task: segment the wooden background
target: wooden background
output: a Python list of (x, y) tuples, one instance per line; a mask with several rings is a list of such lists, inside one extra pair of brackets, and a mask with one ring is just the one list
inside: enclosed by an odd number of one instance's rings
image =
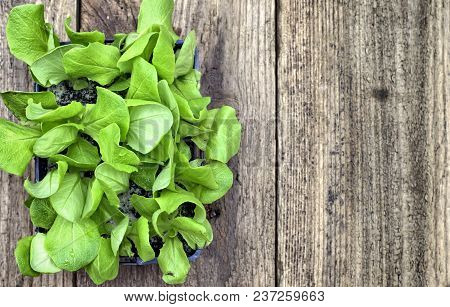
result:
[[(174, 20), (177, 31), (184, 35), (191, 29), (197, 30), (203, 73), (203, 93), (212, 96), (216, 104), (228, 103), (237, 109), (244, 128), (241, 153), (231, 162), (237, 177), (234, 188), (212, 211), (212, 223), (215, 233), (215, 241), (192, 266), (188, 286), (450, 286), (450, 182), (449, 178), (450, 12), (450, 0), (389, 0), (177, 0)], [(32, 279), (18, 275), (13, 255), (16, 240), (33, 231), (23, 202), (25, 197), (20, 179), (1, 172), (0, 193), (0, 286), (93, 286), (85, 273), (64, 273)], [(46, 0), (47, 18), (63, 34), (63, 19), (68, 15), (77, 16), (78, 27), (84, 30), (99, 29), (109, 35), (135, 29), (140, 0)], [(31, 89), (25, 66), (10, 56), (5, 37), (7, 14), (11, 7), (29, 1), (1, 0), (0, 5), (0, 89)], [(163, 286), (157, 266), (146, 267), (122, 267), (118, 278), (106, 286)], [(12, 117), (1, 105), (1, 117)]]

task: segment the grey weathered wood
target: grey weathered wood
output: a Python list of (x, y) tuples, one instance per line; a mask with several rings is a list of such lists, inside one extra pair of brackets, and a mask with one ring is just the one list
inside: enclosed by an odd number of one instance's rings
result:
[[(14, 251), (17, 241), (22, 237), (32, 234), (33, 230), (26, 207), (23, 205), (26, 195), (23, 189), (23, 179), (0, 172), (0, 282), (0, 286), (54, 286), (73, 285), (73, 273), (63, 273), (31, 279), (27, 277), (22, 277), (18, 271), (14, 257)], [(0, 2), (0, 70), (0, 91), (13, 90), (31, 90), (31, 79), (27, 72), (28, 68), (25, 64), (15, 59), (10, 55), (6, 39), (5, 28), (9, 11), (14, 6), (34, 1), (21, 1), (7, 0)], [(65, 39), (63, 20), (67, 15), (76, 16), (76, 0), (41, 1), (46, 5), (46, 20), (54, 24), (57, 32), (62, 34), (60, 38)], [(0, 104), (0, 116), (12, 120), (12, 116), (3, 104)], [(30, 176), (32, 172), (28, 171), (26, 176)]]
[(444, 286), (450, 283), (449, 144), (449, 33), (449, 2), (445, 0), (419, 1), (312, 1), (280, 0), (278, 35), (280, 56), (278, 62), (279, 132), (279, 157), (280, 165), (278, 231), (278, 281), (281, 286)]
[[(275, 0), (258, 1), (204, 0), (196, 1), (180, 0), (176, 2), (175, 19), (175, 27), (184, 37), (192, 28), (197, 31), (203, 74), (203, 94), (212, 96), (216, 106), (226, 103), (236, 108), (243, 125), (242, 149), (240, 155), (232, 160), (232, 166), (236, 176), (235, 185), (223, 201), (213, 206), (211, 212), (215, 238), (214, 242), (193, 265), (186, 285), (195, 286), (266, 286), (275, 285), (275, 101)], [(139, 1), (104, 1), (83, 0), (81, 8), (82, 29), (99, 28), (110, 36), (115, 32), (134, 31), (136, 23)], [(162, 285), (160, 273), (156, 266), (151, 267), (122, 268), (118, 279), (105, 285), (149, 286)], [(78, 278), (78, 285), (92, 285), (85, 273), (79, 273)]]

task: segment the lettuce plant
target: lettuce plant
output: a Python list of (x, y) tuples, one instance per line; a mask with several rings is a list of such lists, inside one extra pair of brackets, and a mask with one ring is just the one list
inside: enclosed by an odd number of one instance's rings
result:
[[(33, 157), (46, 158), (50, 170), (38, 183), (26, 179), (23, 186), (30, 196), (25, 205), (30, 209), (31, 221), (40, 232), (18, 241), (15, 255), (20, 272), (28, 277), (54, 273), (64, 270), (73, 272), (84, 269), (97, 285), (118, 276), (120, 257), (140, 257), (144, 262), (156, 258), (167, 284), (183, 284), (190, 269), (187, 251), (205, 248), (214, 238), (204, 207), (223, 197), (233, 184), (233, 174), (226, 164), (239, 151), (242, 128), (232, 107), (209, 108), (211, 98), (200, 95), (200, 73), (194, 67), (196, 37), (194, 32), (189, 33), (181, 48), (175, 48), (178, 37), (172, 29), (173, 0), (142, 0), (136, 33), (116, 34), (112, 43), (105, 43), (105, 35), (97, 31), (76, 33), (71, 27), (71, 18), (66, 19), (65, 28), (71, 43), (62, 45), (52, 26), (44, 20), (44, 6), (31, 4), (18, 6), (11, 10), (6, 29), (10, 51), (17, 58), (27, 63), (34, 81), (47, 90), (42, 92), (2, 92), (1, 97), (16, 119), (15, 123), (0, 118), (0, 169), (22, 177)], [(95, 99), (91, 102), (83, 98), (63, 104), (53, 89), (63, 83), (76, 92), (95, 86)]]

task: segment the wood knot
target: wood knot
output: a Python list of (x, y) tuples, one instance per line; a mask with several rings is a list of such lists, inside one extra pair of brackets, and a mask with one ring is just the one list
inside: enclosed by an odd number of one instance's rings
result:
[(386, 88), (377, 88), (373, 90), (372, 95), (373, 97), (382, 102), (386, 101), (388, 98), (390, 94), (388, 89)]

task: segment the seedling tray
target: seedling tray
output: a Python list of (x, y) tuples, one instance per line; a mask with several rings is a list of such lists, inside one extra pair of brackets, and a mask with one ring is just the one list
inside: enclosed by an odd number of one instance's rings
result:
[[(35, 157), (35, 178), (36, 182), (41, 181), (46, 175), (48, 171), (48, 159), (39, 158)], [(157, 258), (149, 261), (145, 262), (138, 257), (120, 257), (120, 264), (128, 266), (143, 266), (157, 263)], [(199, 257), (202, 251), (201, 249), (195, 251), (195, 253), (188, 257), (189, 261), (193, 262)], [(197, 48), (195, 51), (194, 64), (194, 68), (198, 70), (199, 68), (199, 56)], [(43, 87), (36, 83), (34, 83), (34, 91), (39, 92), (46, 91), (46, 88)], [(175, 45), (174, 49), (176, 50), (181, 48), (183, 44), (183, 40), (178, 40)], [(106, 40), (106, 43), (112, 43), (112, 40)], [(62, 42), (61, 45), (67, 45), (67, 42)], [(35, 230), (38, 232), (41, 230), (37, 229)]]

